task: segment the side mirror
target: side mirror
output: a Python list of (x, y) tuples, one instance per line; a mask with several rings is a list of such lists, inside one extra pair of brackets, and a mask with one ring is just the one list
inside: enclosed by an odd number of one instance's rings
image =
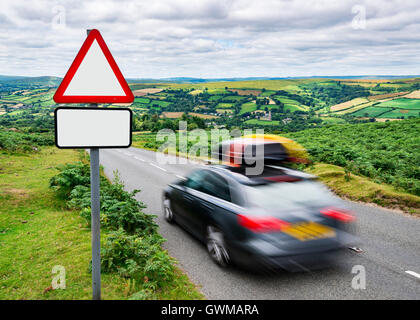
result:
[(185, 187), (188, 180), (186, 179), (179, 179), (179, 182), (177, 183), (180, 187), (181, 186)]

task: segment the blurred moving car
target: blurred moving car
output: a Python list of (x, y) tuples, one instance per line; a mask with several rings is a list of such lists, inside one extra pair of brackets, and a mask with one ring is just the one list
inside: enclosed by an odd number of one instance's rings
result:
[(164, 218), (169, 222), (176, 222), (206, 244), (209, 253), (214, 262), (223, 267), (233, 263), (252, 270), (286, 269), (291, 271), (312, 269), (329, 263), (340, 250), (356, 243), (356, 239), (349, 231), (349, 226), (355, 218), (344, 207), (343, 203), (312, 175), (285, 167), (270, 165), (265, 166), (262, 174), (255, 176), (247, 176), (241, 166), (211, 165), (195, 171), (184, 180), (180, 180), (168, 186), (163, 193)]

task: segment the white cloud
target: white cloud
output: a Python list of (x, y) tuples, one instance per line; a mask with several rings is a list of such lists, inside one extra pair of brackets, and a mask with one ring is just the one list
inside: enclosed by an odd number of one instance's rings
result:
[[(420, 74), (419, 62), (420, 36), (420, 3), (414, 0), (406, 1), (389, 0), (353, 1), (298, 0), (280, 1), (269, 0), (259, 1), (244, 0), (212, 1), (171, 0), (139, 1), (84, 0), (64, 1), (35, 0), (30, 2), (19, 0), (2, 0), (0, 6), (0, 74), (21, 75), (52, 75), (63, 76), (84, 40), (87, 28), (96, 28), (100, 30), (123, 73), (127, 77), (136, 78), (184, 76), (207, 77), (286, 76), (377, 74)], [(362, 5), (366, 10), (366, 29), (352, 29), (352, 21), (355, 15), (352, 11), (353, 5)], [(52, 24), (62, 7), (64, 11), (66, 28), (54, 28)]]

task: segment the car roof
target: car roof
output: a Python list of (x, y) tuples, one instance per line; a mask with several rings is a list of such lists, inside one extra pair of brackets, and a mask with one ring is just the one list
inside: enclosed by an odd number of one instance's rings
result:
[(306, 180), (313, 180), (318, 178), (313, 175), (297, 170), (285, 167), (275, 166), (270, 165), (264, 166), (262, 174), (256, 175), (247, 175), (246, 167), (234, 167), (226, 165), (216, 165), (208, 165), (206, 168), (222, 175), (227, 176), (231, 178), (237, 182), (241, 184), (248, 185), (257, 185), (280, 182), (292, 182)]

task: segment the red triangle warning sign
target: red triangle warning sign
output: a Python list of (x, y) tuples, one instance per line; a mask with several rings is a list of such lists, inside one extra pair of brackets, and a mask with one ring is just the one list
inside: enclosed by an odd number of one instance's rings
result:
[(133, 103), (134, 97), (129, 87), (98, 30), (94, 29), (90, 32), (56, 92), (53, 98), (56, 103)]

